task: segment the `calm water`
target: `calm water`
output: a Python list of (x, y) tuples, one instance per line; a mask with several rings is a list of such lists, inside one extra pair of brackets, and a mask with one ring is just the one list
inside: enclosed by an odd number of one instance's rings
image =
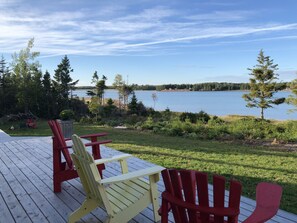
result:
[[(154, 107), (154, 102), (152, 98), (152, 93), (157, 93), (157, 100), (155, 106), (155, 110), (164, 110), (168, 107), (171, 111), (188, 112), (198, 112), (202, 110), (212, 115), (216, 115), (220, 116), (236, 114), (243, 115), (249, 115), (260, 116), (260, 109), (246, 107), (246, 102), (242, 99), (242, 95), (246, 92), (240, 91), (227, 91), (205, 92), (176, 92), (142, 91), (135, 91), (138, 100), (143, 102), (146, 107)], [(297, 119), (297, 113), (288, 113), (288, 109), (294, 108), (286, 104), (273, 107), (264, 111), (265, 118), (281, 120), (293, 119)], [(118, 95), (116, 90), (107, 90), (105, 94), (105, 98), (117, 99)], [(80, 97), (88, 97), (86, 94), (86, 90), (75, 90), (73, 93)], [(286, 97), (291, 94), (289, 92), (279, 92), (276, 96)]]

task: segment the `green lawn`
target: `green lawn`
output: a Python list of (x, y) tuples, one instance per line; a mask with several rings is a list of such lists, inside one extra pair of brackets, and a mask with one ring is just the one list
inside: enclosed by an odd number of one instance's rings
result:
[[(214, 141), (206, 141), (187, 139), (179, 137), (172, 137), (154, 134), (146, 132), (141, 132), (130, 130), (122, 130), (86, 125), (75, 124), (75, 133), (82, 134), (104, 131), (109, 132), (109, 138), (114, 141), (110, 146), (121, 151), (125, 152), (159, 165), (170, 168), (178, 168), (191, 169), (203, 171), (213, 174), (220, 174), (230, 178), (234, 178), (242, 182), (244, 195), (248, 197), (255, 198), (255, 188), (257, 184), (262, 181), (275, 182), (283, 186), (284, 191), (281, 204), (281, 208), (290, 212), (297, 213), (297, 152), (282, 151), (259, 147), (247, 146), (243, 146), (231, 143), (225, 143)], [(38, 122), (38, 129), (32, 130), (24, 129), (11, 131), (7, 131), (9, 126), (0, 126), (1, 129), (12, 135), (51, 135), (50, 131), (45, 122)]]

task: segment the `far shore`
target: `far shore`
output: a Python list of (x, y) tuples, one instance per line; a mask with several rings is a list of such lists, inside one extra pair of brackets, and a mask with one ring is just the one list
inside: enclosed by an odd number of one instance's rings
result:
[[(141, 91), (162, 92), (225, 92), (229, 91), (236, 92), (247, 92), (250, 90), (205, 90), (193, 91), (189, 89), (172, 89), (156, 90), (151, 90), (137, 89), (134, 91)], [(96, 88), (84, 88), (76, 87), (75, 91), (76, 90), (83, 90), (87, 91), (89, 90), (93, 90)], [(286, 90), (282, 90), (282, 92), (291, 92), (291, 90), (289, 89), (284, 89)], [(111, 88), (105, 89), (107, 90), (115, 90), (117, 89)]]

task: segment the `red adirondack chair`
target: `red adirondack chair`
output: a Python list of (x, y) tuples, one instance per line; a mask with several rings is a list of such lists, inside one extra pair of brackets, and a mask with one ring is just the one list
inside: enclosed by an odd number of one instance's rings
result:
[[(72, 145), (67, 145), (65, 142), (72, 139), (68, 138), (64, 138), (60, 124), (55, 120), (49, 120), (48, 123), (52, 131), (53, 135), (53, 176), (54, 192), (61, 192), (61, 182), (69, 180), (78, 177), (78, 173), (74, 168), (72, 160), (68, 149), (72, 147)], [(80, 136), (82, 138), (87, 138), (91, 139), (91, 143), (86, 143), (85, 146), (92, 146), (92, 151), (94, 159), (101, 159), (100, 149), (100, 145), (112, 142), (111, 140), (107, 140), (97, 141), (98, 137), (106, 136), (108, 133), (99, 133), (95, 134), (92, 134)], [(105, 169), (104, 164), (101, 164), (97, 166), (100, 174), (102, 178), (102, 170)], [(65, 160), (65, 162), (62, 161), (62, 153)]]
[(30, 118), (26, 120), (26, 126), (29, 128), (35, 128), (33, 129), (37, 128), (37, 124), (35, 119), (32, 119)]
[[(232, 180), (230, 182), (229, 195), (229, 199), (225, 204), (225, 189), (226, 181), (224, 177), (215, 175), (213, 178), (213, 206), (210, 205), (208, 190), (208, 181), (207, 174), (196, 171), (188, 170), (170, 170), (166, 169), (162, 171), (162, 175), (165, 186), (165, 190), (162, 194), (162, 205), (159, 211), (162, 223), (168, 223), (168, 213), (172, 210), (173, 216), (176, 223), (237, 223), (240, 210), (240, 201), (242, 186), (240, 182)], [(282, 191), (282, 189), (279, 185), (267, 183), (260, 183), (257, 187), (256, 210), (242, 223), (263, 223), (273, 217), (277, 212), (279, 207)], [(224, 206), (227, 203), (227, 207)]]

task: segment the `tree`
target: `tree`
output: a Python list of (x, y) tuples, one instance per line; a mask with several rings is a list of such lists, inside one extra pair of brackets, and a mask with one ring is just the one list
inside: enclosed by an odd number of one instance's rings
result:
[(98, 120), (98, 116), (100, 111), (99, 108), (100, 104), (99, 106), (98, 101), (95, 97), (92, 97), (90, 102), (88, 103), (88, 107), (90, 112), (95, 115), (96, 123)]
[(122, 76), (123, 75), (117, 74), (115, 77), (113, 85), (116, 90), (118, 90), (118, 98), (119, 96), (118, 101), (119, 109), (121, 109), (121, 102), (123, 98), (122, 94), (121, 93), (121, 89), (123, 88), (124, 82)]
[(59, 109), (58, 110), (60, 111), (64, 109), (69, 109), (69, 94), (75, 87), (79, 80), (73, 81), (70, 75), (73, 70), (70, 65), (70, 62), (66, 54), (55, 71), (53, 85), (57, 97), (57, 101), (59, 105)]
[(0, 117), (3, 115), (7, 114), (14, 111), (16, 107), (16, 96), (15, 98), (16, 92), (14, 83), (12, 80), (10, 71), (8, 66), (6, 66), (6, 62), (3, 56), (2, 55), (0, 62)]
[(291, 88), (292, 93), (286, 100), (287, 103), (294, 106), (296, 108), (292, 109), (289, 109), (289, 112), (296, 112), (297, 110), (297, 79), (296, 79), (292, 81), (290, 85), (290, 90)]
[(133, 87), (130, 85), (124, 83), (124, 84), (120, 90), (120, 92), (122, 95), (124, 107), (125, 108), (127, 107), (129, 96), (134, 93)]
[(50, 118), (54, 113), (53, 109), (54, 107), (53, 91), (52, 86), (52, 82), (50, 76), (50, 74), (47, 70), (43, 76), (42, 82), (43, 90), (43, 95), (44, 101), (48, 102), (46, 103), (44, 103), (44, 109), (42, 110), (46, 111), (46, 113), (45, 117)]
[[(104, 97), (105, 89), (107, 88), (106, 83), (105, 85), (107, 79), (106, 76), (103, 75), (101, 80), (100, 80), (97, 75), (97, 71), (96, 70), (93, 77), (93, 81), (94, 80), (97, 80), (93, 82), (95, 82), (96, 90), (96, 96), (98, 97), (98, 101), (100, 105), (103, 105), (104, 103)], [(98, 77), (97, 78), (94, 78), (94, 77)], [(96, 73), (96, 76), (95, 75)]]
[(133, 93), (130, 103), (128, 105), (128, 112), (131, 114), (137, 114), (138, 112), (138, 104), (137, 99), (135, 93)]
[(154, 92), (153, 94), (152, 92), (152, 97), (154, 104), (154, 108), (155, 110), (155, 106), (156, 102), (158, 99), (156, 92)]
[(40, 63), (34, 59), (39, 56), (40, 52), (33, 52), (31, 51), (34, 45), (34, 38), (30, 39), (26, 48), (22, 50), (18, 54), (14, 52), (13, 59), (11, 64), (12, 70), (12, 76), (13, 80), (16, 84), (16, 97), (18, 101), (18, 104), (21, 110), (23, 110), (27, 113), (32, 103), (30, 96), (34, 93), (34, 89), (31, 88), (33, 82), (32, 77), (36, 71), (39, 71), (40, 67)]
[(30, 99), (30, 111), (31, 111), (38, 116), (42, 116), (44, 115), (43, 108), (43, 104), (47, 103), (48, 102), (44, 100), (43, 95), (42, 75), (42, 74), (41, 70), (36, 67), (35, 66), (32, 70), (32, 80), (30, 86), (31, 89), (29, 97)]
[(278, 65), (273, 63), (273, 60), (269, 56), (265, 56), (263, 50), (261, 50), (258, 56), (258, 64), (252, 68), (247, 69), (251, 71), (250, 75), (252, 76), (249, 83), (250, 87), (250, 93), (243, 95), (243, 99), (247, 101), (247, 107), (255, 107), (261, 109), (261, 119), (264, 119), (264, 110), (268, 108), (273, 107), (272, 105), (278, 105), (284, 102), (286, 98), (275, 98), (274, 95), (277, 92), (284, 89), (287, 86), (284, 84), (277, 84), (275, 81), (278, 75), (276, 72), (278, 69)]

